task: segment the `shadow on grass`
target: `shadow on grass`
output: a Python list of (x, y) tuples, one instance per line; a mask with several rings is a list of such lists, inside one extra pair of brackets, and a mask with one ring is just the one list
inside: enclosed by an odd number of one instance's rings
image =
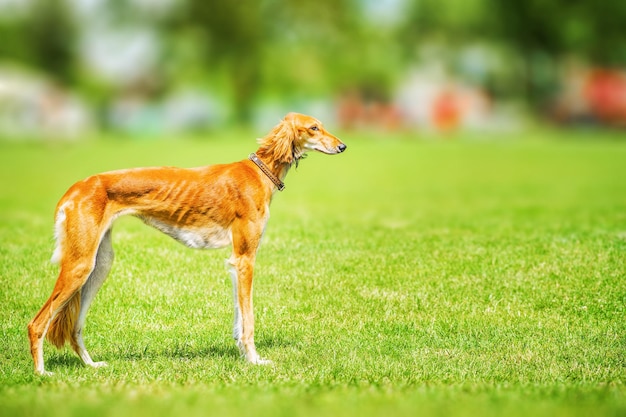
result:
[[(171, 347), (161, 348), (146, 346), (115, 346), (103, 353), (91, 352), (95, 361), (103, 361), (107, 362), (124, 361), (128, 362), (139, 361), (157, 361), (163, 359), (184, 359), (191, 360), (209, 357), (217, 359), (237, 360), (240, 356), (238, 350), (234, 344), (231, 347), (221, 343), (216, 343), (212, 345), (199, 347), (178, 343), (174, 343)], [(75, 369), (84, 367), (84, 365), (78, 356), (69, 350), (55, 354), (46, 359), (46, 369), (53, 372), (63, 369)]]
[(106, 354), (112, 360), (139, 360), (164, 358), (177, 359), (193, 359), (209, 357), (222, 358), (230, 358), (235, 359), (239, 357), (238, 350), (234, 344), (228, 345), (222, 342), (217, 342), (212, 344), (199, 346), (189, 343), (177, 341), (173, 341), (170, 345), (163, 347), (151, 347), (150, 345), (140, 346), (120, 347), (117, 352)]
[[(241, 355), (233, 340), (226, 339), (207, 344), (198, 345), (198, 343), (189, 341), (171, 340), (171, 344), (160, 342), (154, 345), (149, 344), (143, 345), (123, 345), (115, 344), (104, 353), (90, 352), (95, 361), (111, 362), (116, 361), (138, 361), (149, 360), (156, 361), (163, 359), (177, 360), (182, 359), (191, 360), (207, 358), (230, 360), (235, 361), (240, 360)], [(61, 368), (76, 369), (84, 366), (79, 357), (68, 349), (50, 356), (46, 361), (46, 369), (54, 372)], [(283, 348), (298, 345), (298, 343), (281, 335), (271, 335), (259, 339), (256, 344), (258, 350), (270, 350), (276, 348)]]
[(45, 362), (46, 370), (54, 372), (56, 369), (63, 368), (69, 368), (73, 369), (82, 367), (83, 364), (79, 357), (73, 354), (73, 352), (59, 352), (48, 358)]
[(265, 349), (282, 348), (298, 346), (302, 343), (301, 342), (293, 340), (293, 338), (289, 338), (280, 333), (275, 334), (269, 334), (257, 339), (255, 342), (257, 349)]

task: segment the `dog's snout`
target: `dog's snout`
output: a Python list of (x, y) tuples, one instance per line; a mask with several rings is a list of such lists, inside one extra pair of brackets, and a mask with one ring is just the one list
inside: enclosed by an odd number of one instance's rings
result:
[(342, 143), (337, 147), (340, 153), (345, 151), (347, 147), (345, 144)]

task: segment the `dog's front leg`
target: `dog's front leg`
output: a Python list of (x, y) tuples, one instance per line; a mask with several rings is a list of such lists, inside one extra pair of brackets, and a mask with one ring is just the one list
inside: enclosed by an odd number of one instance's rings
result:
[(238, 293), (237, 289), (238, 285), (238, 274), (235, 265), (236, 258), (234, 256), (226, 261), (227, 266), (231, 275), (233, 294), (234, 316), (233, 326), (233, 330), (232, 334), (238, 346), (241, 340), (242, 330), (242, 323), (241, 314), (239, 306)]
[(234, 320), (233, 335), (242, 354), (248, 362), (255, 364), (267, 364), (272, 362), (260, 357), (256, 350), (254, 339), (254, 321), (252, 291), (254, 256), (236, 256), (234, 253), (228, 263), (232, 266), (231, 271), (233, 281), (233, 288), (235, 317)]

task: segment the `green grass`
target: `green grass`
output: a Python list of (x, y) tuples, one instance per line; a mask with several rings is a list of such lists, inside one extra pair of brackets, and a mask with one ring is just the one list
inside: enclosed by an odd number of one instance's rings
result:
[(241, 360), (231, 338), (232, 313), (230, 279), (224, 265), (228, 250), (192, 251), (131, 218), (119, 219), (113, 233), (116, 261), (88, 316), (85, 341), (94, 359), (108, 361), (109, 367), (95, 370), (83, 367), (75, 354), (45, 345), (46, 368), (56, 374), (48, 379), (33, 375), (25, 326), (49, 295), (58, 270), (48, 262), (52, 249), (52, 213), (57, 200), (73, 182), (95, 172), (132, 166), (161, 165), (193, 166), (242, 159), (255, 148), (254, 136), (199, 140), (124, 142), (111, 139), (64, 145), (0, 144), (0, 347), (0, 415), (94, 416), (237, 415), (298, 416), (321, 415), (375, 416), (456, 415), (518, 416), (625, 415), (626, 403), (626, 143), (609, 134), (538, 132), (511, 138), (435, 140), (404, 137), (380, 138), (345, 135), (349, 150), (340, 156), (312, 155), (286, 178), (287, 189), (274, 197), (271, 218), (257, 260), (255, 294), (258, 351), (275, 365), (255, 368)]

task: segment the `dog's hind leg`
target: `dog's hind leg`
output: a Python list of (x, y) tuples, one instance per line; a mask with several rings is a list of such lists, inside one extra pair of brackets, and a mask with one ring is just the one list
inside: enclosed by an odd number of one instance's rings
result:
[(43, 353), (43, 341), (46, 337), (56, 347), (61, 348), (67, 340), (74, 345), (76, 340), (75, 333), (81, 308), (81, 290), (91, 275), (96, 263), (96, 257), (102, 234), (98, 232), (101, 228), (104, 210), (85, 210), (84, 199), (78, 198), (71, 188), (64, 198), (64, 202), (59, 207), (56, 217), (56, 230), (58, 245), (54, 258), (61, 263), (59, 275), (49, 298), (28, 325), (29, 340), (36, 373), (44, 375), (49, 373), (45, 372)]
[(50, 374), (44, 370), (43, 348), (43, 339), (47, 336), (50, 342), (61, 349), (67, 339), (71, 340), (75, 321), (79, 313), (80, 297), (80, 289), (92, 271), (92, 266), (86, 261), (82, 261), (71, 264), (67, 263), (61, 267), (60, 273), (52, 293), (49, 298), (28, 326), (28, 330), (32, 354), (36, 373), (43, 375)]
[(90, 274), (86, 282), (81, 289), (80, 305), (80, 309), (78, 317), (70, 343), (74, 350), (85, 364), (92, 367), (102, 367), (107, 365), (106, 362), (94, 362), (85, 347), (83, 339), (83, 331), (87, 313), (92, 301), (108, 275), (114, 258), (114, 254), (111, 241), (111, 229), (108, 229), (102, 238), (97, 253), (94, 268)]

